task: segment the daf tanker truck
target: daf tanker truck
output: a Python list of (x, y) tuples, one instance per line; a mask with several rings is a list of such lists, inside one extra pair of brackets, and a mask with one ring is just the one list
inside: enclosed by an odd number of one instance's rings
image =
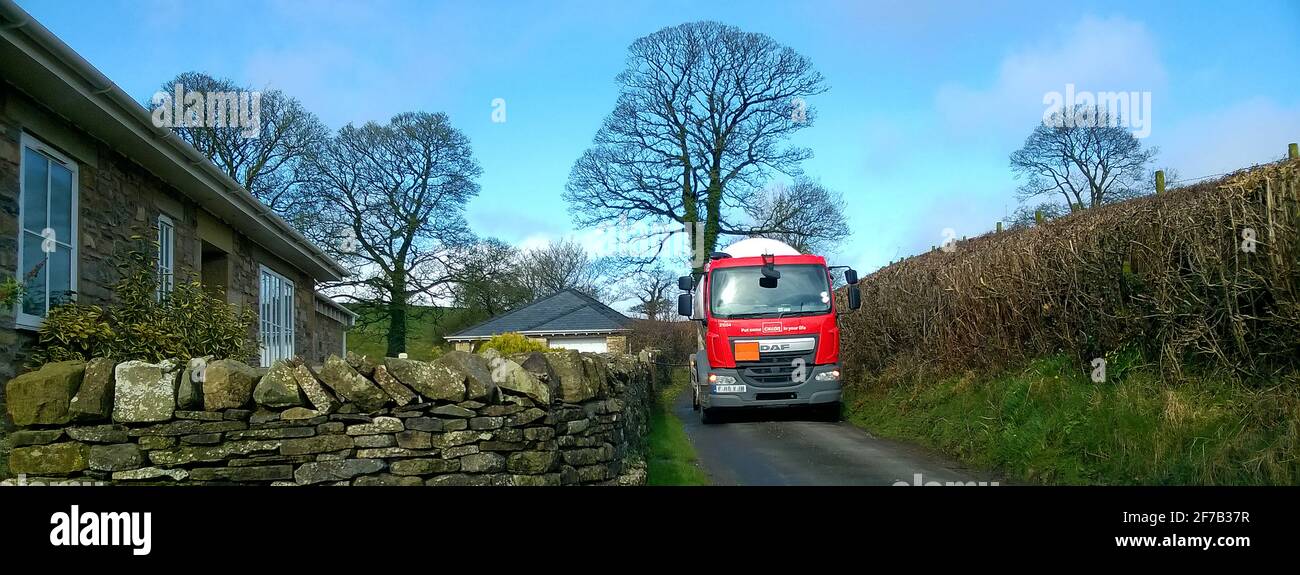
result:
[(839, 418), (841, 397), (840, 341), (831, 270), (843, 268), (849, 309), (860, 308), (857, 272), (845, 266), (828, 267), (823, 256), (802, 254), (786, 244), (772, 239), (753, 238), (740, 241), (711, 256), (697, 282), (693, 276), (679, 277), (678, 313), (700, 322), (699, 350), (690, 358), (693, 402), (704, 423), (716, 423), (720, 411), (732, 408), (810, 406), (828, 418)]

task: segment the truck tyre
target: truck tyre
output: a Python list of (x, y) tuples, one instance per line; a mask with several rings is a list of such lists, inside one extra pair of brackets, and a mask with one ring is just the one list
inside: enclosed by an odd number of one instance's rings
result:
[(721, 420), (716, 408), (704, 408), (700, 410), (701, 418), (701, 423), (707, 425), (718, 424)]
[(695, 411), (699, 411), (701, 408), (699, 400), (699, 396), (698, 392), (699, 388), (697, 384), (692, 383), (692, 409)]
[(842, 403), (838, 401), (827, 403), (813, 405), (816, 417), (820, 421), (836, 423), (841, 421), (842, 417), (841, 413), (842, 409)]

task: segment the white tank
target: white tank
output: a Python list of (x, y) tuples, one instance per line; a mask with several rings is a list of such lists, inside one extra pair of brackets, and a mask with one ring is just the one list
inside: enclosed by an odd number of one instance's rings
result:
[(749, 238), (737, 242), (729, 246), (722, 251), (734, 257), (758, 257), (769, 254), (782, 256), (795, 255), (801, 255), (799, 251), (781, 241), (765, 238)]

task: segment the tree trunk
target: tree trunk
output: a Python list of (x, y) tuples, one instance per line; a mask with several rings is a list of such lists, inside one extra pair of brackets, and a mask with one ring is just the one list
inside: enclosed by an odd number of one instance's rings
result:
[(407, 306), (405, 290), (405, 281), (404, 274), (400, 273), (394, 274), (388, 307), (389, 322), (387, 334), (387, 357), (395, 357), (406, 351), (407, 315)]
[(720, 229), (720, 217), (722, 194), (722, 186), (720, 170), (718, 166), (719, 160), (715, 160), (714, 165), (710, 172), (709, 185), (705, 201), (706, 207), (704, 233), (704, 248), (706, 257), (716, 250)]

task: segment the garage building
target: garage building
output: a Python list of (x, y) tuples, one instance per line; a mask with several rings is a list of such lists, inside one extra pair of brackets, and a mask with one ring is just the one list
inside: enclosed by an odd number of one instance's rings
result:
[(576, 290), (568, 289), (538, 300), (528, 305), (495, 317), (444, 338), (459, 350), (474, 351), (478, 344), (500, 334), (514, 332), (545, 343), (552, 348), (573, 349), (586, 352), (607, 352), (628, 353), (627, 334), (630, 330), (631, 319), (591, 297)]

